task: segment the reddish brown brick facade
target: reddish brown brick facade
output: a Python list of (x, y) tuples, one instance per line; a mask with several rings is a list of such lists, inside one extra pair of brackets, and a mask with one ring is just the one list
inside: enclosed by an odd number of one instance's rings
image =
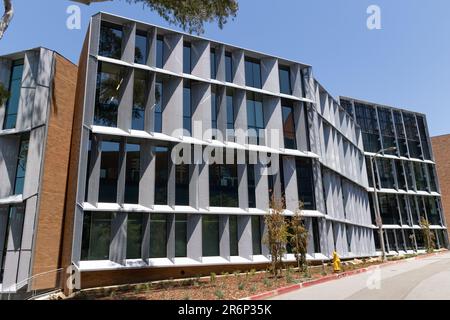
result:
[(450, 134), (448, 135), (439, 136), (431, 138), (434, 153), (437, 171), (442, 197), (442, 202), (446, 220), (447, 224), (450, 220)]

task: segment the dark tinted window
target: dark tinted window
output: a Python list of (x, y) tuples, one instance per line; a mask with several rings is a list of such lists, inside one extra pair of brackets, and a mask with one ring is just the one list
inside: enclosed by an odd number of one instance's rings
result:
[(117, 203), (117, 186), (119, 166), (119, 151), (120, 145), (118, 142), (102, 141), (101, 146), (101, 164), (100, 175), (99, 198), (98, 202)]
[(23, 60), (15, 60), (13, 64), (11, 72), (9, 87), (9, 95), (10, 95), (6, 104), (6, 109), (3, 127), (5, 129), (11, 129), (15, 128), (17, 119), (18, 109), (20, 97), (20, 92), (22, 80), (23, 70)]
[(127, 259), (139, 259), (142, 257), (142, 253), (141, 246), (142, 248), (143, 228), (143, 221), (144, 221), (142, 213), (134, 213), (128, 215), (127, 222)]
[(111, 213), (101, 212), (85, 212), (83, 222), (82, 243), (81, 260), (109, 260), (109, 255), (111, 239)]
[(233, 64), (232, 57), (231, 53), (228, 53), (228, 51), (225, 55), (225, 60), (226, 82), (228, 82), (232, 83), (233, 81)]
[(140, 170), (140, 145), (136, 144), (126, 144), (126, 172), (125, 195), (125, 203), (132, 204), (137, 204), (139, 201), (139, 192)]
[(287, 149), (297, 149), (296, 140), (295, 124), (294, 117), (294, 112), (293, 108), (291, 104), (284, 101), (282, 107), (283, 126), (284, 140), (284, 147)]
[(219, 217), (216, 215), (202, 215), (202, 247), (203, 245), (202, 252), (204, 257), (213, 256), (220, 256), (219, 241)]
[(143, 71), (136, 69), (134, 75), (133, 98), (132, 123), (132, 129), (137, 130), (144, 130), (145, 114), (145, 110), (147, 94), (147, 73)]
[(148, 48), (147, 34), (144, 32), (137, 31), (135, 43), (135, 63), (142, 64), (147, 64)]
[(260, 61), (249, 58), (245, 58), (245, 67), (246, 85), (251, 87), (260, 88), (262, 87), (261, 82), (261, 70)]
[(191, 46), (189, 43), (185, 43), (183, 49), (183, 72), (187, 74), (190, 74), (192, 70), (191, 59)]
[(122, 51), (122, 45), (123, 31), (121, 26), (114, 25), (103, 21), (101, 27), (100, 40), (99, 55), (102, 56), (117, 59), (121, 59)]
[(280, 90), (280, 92), (286, 94), (291, 95), (292, 93), (291, 84), (290, 73), (290, 69), (287, 67), (280, 67), (279, 70)]
[(162, 36), (158, 36), (157, 38), (156, 49), (156, 67), (159, 68), (163, 68), (164, 62), (164, 40)]
[(163, 258), (167, 257), (167, 216), (164, 214), (151, 214), (150, 229), (150, 258)]

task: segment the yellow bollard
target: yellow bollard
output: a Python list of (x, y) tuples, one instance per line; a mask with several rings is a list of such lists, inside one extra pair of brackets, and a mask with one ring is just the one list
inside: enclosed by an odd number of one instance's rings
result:
[(332, 260), (334, 272), (337, 273), (341, 271), (341, 261), (339, 257), (337, 252), (335, 250), (333, 253), (333, 258)]

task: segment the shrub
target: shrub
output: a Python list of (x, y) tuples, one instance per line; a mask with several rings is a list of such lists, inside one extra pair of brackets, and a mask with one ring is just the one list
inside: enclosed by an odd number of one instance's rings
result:
[(255, 269), (251, 269), (250, 272), (250, 274), (253, 278), (256, 274), (256, 270)]
[(238, 290), (244, 290), (245, 286), (244, 282), (239, 282), (238, 286)]
[(250, 288), (250, 292), (252, 293), (256, 292), (257, 289), (255, 285), (252, 285)]
[(218, 289), (215, 291), (215, 297), (216, 295), (217, 299), (222, 300), (224, 298), (224, 294), (222, 290)]
[(272, 286), (272, 282), (267, 278), (264, 278), (263, 282), (266, 287), (270, 287)]
[(216, 282), (216, 275), (213, 271), (210, 275), (210, 280), (211, 284), (215, 284)]

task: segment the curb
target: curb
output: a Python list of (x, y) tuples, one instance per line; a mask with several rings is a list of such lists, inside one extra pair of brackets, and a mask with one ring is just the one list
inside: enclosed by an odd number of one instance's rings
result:
[(450, 251), (442, 251), (418, 256), (406, 259), (391, 261), (354, 270), (349, 271), (337, 274), (333, 274), (316, 279), (297, 284), (287, 286), (276, 289), (266, 292), (241, 299), (239, 300), (261, 300), (266, 299), (294, 291), (320, 284), (359, 274), (365, 273), (374, 269), (378, 268), (387, 267), (395, 264), (413, 261), (440, 255), (444, 253), (448, 253)]

